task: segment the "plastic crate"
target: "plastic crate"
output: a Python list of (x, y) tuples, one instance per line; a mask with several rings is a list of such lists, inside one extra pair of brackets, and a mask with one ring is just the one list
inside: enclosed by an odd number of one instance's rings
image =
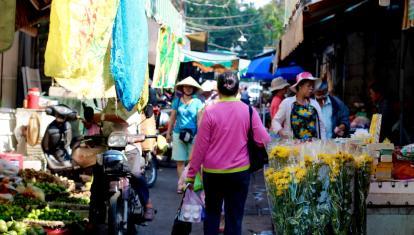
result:
[(24, 163), (23, 155), (15, 153), (0, 153), (0, 159), (2, 159), (7, 161), (18, 167), (20, 168), (18, 169), (23, 169), (23, 161)]

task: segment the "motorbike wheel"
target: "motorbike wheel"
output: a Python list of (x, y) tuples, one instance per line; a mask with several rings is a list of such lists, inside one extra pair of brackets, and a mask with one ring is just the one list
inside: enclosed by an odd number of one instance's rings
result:
[(146, 179), (148, 187), (151, 188), (154, 186), (157, 179), (158, 174), (157, 169), (157, 162), (154, 158), (151, 152), (147, 152), (149, 153), (146, 153), (146, 157), (147, 165), (146, 164), (144, 175)]
[(110, 198), (108, 216), (108, 234), (118, 235), (122, 235), (126, 234), (126, 229), (128, 218), (127, 212), (128, 210), (128, 205), (127, 201), (122, 200), (122, 196), (120, 191), (118, 191)]

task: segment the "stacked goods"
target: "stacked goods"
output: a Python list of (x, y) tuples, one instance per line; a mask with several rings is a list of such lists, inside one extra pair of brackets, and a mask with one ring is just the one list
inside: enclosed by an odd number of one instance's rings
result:
[(11, 220), (17, 220), (22, 219), (26, 217), (28, 213), (25, 209), (19, 206), (14, 205), (10, 204), (0, 204), (0, 220), (10, 221)]
[(265, 171), (265, 179), (270, 202), (272, 206), (272, 217), (278, 234), (327, 234), (331, 230), (336, 234), (349, 234), (354, 233), (359, 234), (365, 231), (366, 206), (365, 201), (368, 194), (372, 161), (372, 157), (360, 150), (332, 142), (313, 142), (300, 144), (290, 143), (275, 146), (269, 150), (269, 166)]
[(47, 172), (43, 171), (38, 171), (31, 169), (26, 169), (19, 171), (19, 176), (26, 182), (34, 182), (51, 183), (59, 185), (65, 188), (69, 191), (71, 191), (75, 189), (75, 184), (73, 180), (70, 180), (65, 177), (53, 175)]

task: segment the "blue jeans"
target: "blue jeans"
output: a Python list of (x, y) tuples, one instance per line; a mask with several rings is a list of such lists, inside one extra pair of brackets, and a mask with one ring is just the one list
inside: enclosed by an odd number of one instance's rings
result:
[(204, 221), (204, 235), (215, 235), (219, 234), (219, 229), (220, 219), (223, 202), (224, 202), (225, 222), (225, 226), (224, 235), (242, 235), (242, 223), (244, 212), (244, 208), (247, 197), (250, 180), (250, 174), (247, 170), (242, 172), (224, 174), (204, 173), (203, 175), (203, 179), (205, 194), (206, 217)]

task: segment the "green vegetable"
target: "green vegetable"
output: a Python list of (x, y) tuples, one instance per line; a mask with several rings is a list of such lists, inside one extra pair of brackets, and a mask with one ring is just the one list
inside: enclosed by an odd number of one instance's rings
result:
[(37, 182), (33, 185), (43, 190), (43, 192), (47, 195), (56, 194), (60, 194), (66, 192), (66, 188), (60, 185), (53, 183), (41, 182)]
[(58, 209), (46, 207), (43, 209), (36, 209), (31, 211), (27, 218), (36, 220), (55, 221), (66, 221), (75, 222), (83, 220), (80, 216), (73, 212), (69, 210), (63, 209)]
[[(10, 221), (11, 219), (18, 220), (24, 218), (25, 218), (28, 213), (25, 209), (19, 206), (7, 204), (0, 204), (0, 220)], [(13, 224), (11, 222), (10, 225), (9, 224), (9, 223), (8, 221), (7, 225), (10, 226)]]
[(4, 220), (0, 220), (0, 233), (3, 233), (8, 231), (8, 227), (6, 222)]

